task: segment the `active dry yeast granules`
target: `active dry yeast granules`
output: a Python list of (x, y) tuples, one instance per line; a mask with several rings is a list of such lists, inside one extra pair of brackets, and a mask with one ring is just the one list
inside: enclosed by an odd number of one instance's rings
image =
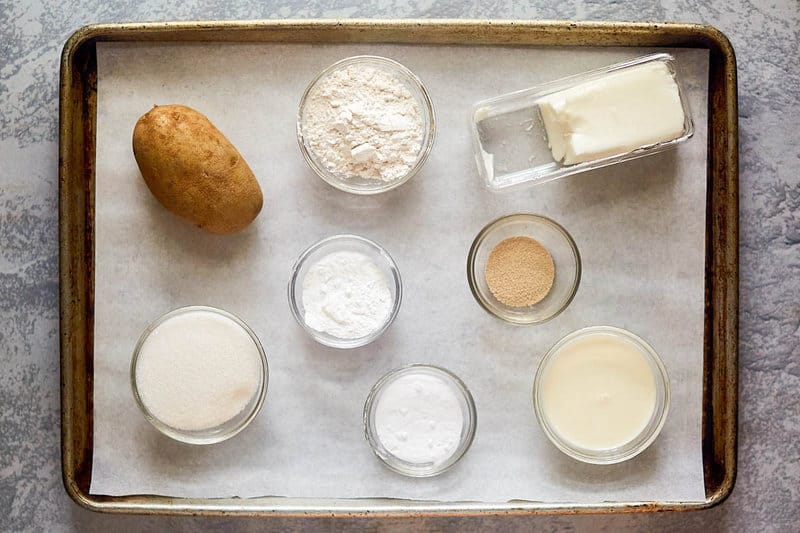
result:
[(555, 276), (555, 265), (550, 252), (536, 240), (525, 236), (517, 236), (505, 239), (496, 245), (490, 252), (485, 269), (485, 278), (490, 291), (499, 302), (511, 307), (525, 307), (534, 305), (544, 299), (552, 288)]

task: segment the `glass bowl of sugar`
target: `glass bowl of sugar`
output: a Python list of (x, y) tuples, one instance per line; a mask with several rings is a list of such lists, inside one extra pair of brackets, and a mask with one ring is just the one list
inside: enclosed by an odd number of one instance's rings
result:
[(217, 443), (229, 439), (247, 427), (261, 409), (266, 395), (269, 375), (267, 357), (255, 333), (238, 317), (221, 309), (205, 306), (187, 306), (166, 313), (150, 324), (141, 335), (135, 347), (130, 369), (130, 379), (135, 401), (149, 423), (165, 435), (180, 442), (200, 445)]
[(362, 195), (382, 193), (400, 186), (418, 173), (429, 156), (435, 136), (435, 118), (432, 102), (421, 80), (405, 66), (388, 58), (364, 55), (345, 58), (326, 68), (311, 81), (301, 98), (297, 118), (297, 138), (302, 155), (312, 170), (327, 183), (342, 191)]
[(326, 238), (314, 244), (302, 252), (292, 268), (292, 272), (288, 285), (288, 298), (291, 312), (304, 331), (316, 341), (326, 346), (344, 349), (363, 346), (375, 340), (385, 332), (398, 314), (402, 298), (402, 283), (398, 267), (387, 251), (377, 243), (358, 235), (342, 234)]

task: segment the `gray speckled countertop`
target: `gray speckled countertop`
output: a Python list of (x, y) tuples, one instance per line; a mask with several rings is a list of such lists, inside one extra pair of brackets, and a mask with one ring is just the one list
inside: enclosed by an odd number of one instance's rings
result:
[[(537, 527), (549, 530), (800, 530), (800, 143), (796, 142), (800, 115), (800, 5), (797, 0), (663, 0), (659, 2), (580, 0), (515, 2), (508, 0), (480, 2), (416, 0), (304, 0), (270, 1), (187, 0), (172, 8), (153, 0), (49, 0), (0, 3), (0, 531), (196, 531), (254, 531), (272, 527), (278, 530), (339, 529), (396, 530), (527, 530)], [(59, 445), (59, 411), (57, 237), (57, 182), (58, 58), (65, 39), (79, 26), (94, 22), (162, 20), (280, 18), (290, 17), (450, 17), (702, 22), (716, 26), (729, 36), (737, 52), (739, 71), (741, 175), (740, 438), (738, 480), (732, 496), (721, 506), (704, 512), (639, 515), (521, 518), (331, 521), (327, 519), (289, 520), (154, 518), (92, 514), (71, 502), (61, 484)]]

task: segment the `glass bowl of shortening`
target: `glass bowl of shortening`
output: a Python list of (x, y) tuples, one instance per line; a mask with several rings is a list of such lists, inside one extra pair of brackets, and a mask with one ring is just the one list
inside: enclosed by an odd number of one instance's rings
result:
[(364, 195), (381, 193), (399, 187), (418, 173), (429, 156), (435, 136), (435, 119), (432, 103), (421, 80), (406, 67), (390, 59), (377, 56), (355, 56), (338, 61), (324, 70), (312, 80), (301, 99), (297, 120), (297, 136), (302, 155), (313, 171), (333, 187), (350, 193)]
[(321, 344), (335, 348), (354, 348), (366, 345), (381, 336), (390, 326), (398, 314), (402, 298), (402, 283), (398, 267), (387, 251), (375, 242), (357, 235), (343, 234), (323, 239), (306, 249), (295, 262), (288, 286), (288, 298), (292, 314), (308, 335)]
[(161, 316), (148, 326), (138, 340), (131, 362), (130, 377), (135, 401), (147, 420), (164, 435), (187, 444), (212, 444), (231, 438), (247, 427), (260, 411), (266, 394), (269, 374), (266, 354), (254, 332), (238, 317), (221, 309), (205, 306), (190, 306), (176, 309)]
[(577, 245), (565, 228), (555, 221), (541, 215), (521, 213), (502, 217), (491, 222), (478, 233), (468, 253), (467, 266), (468, 283), (475, 299), (487, 312), (507, 322), (522, 325), (543, 323), (563, 312), (574, 298), (581, 279), (581, 260)]

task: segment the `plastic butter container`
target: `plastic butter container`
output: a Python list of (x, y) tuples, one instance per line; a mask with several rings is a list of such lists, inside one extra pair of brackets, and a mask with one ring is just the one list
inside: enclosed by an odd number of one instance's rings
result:
[(521, 184), (540, 184), (566, 176), (661, 152), (689, 139), (693, 133), (691, 113), (675, 69), (673, 56), (664, 53), (645, 56), (482, 101), (474, 105), (471, 112), (471, 125), (475, 156), (480, 175), (490, 189), (498, 190)]

